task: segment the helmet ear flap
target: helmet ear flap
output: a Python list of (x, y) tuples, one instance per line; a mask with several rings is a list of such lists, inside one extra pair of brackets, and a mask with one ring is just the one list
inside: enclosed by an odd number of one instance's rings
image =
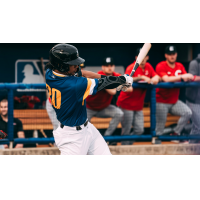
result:
[(57, 58), (54, 57), (50, 51), (49, 64), (51, 65), (51, 69), (53, 70), (57, 70), (56, 69), (62, 72), (68, 72), (69, 70), (69, 65), (67, 64), (65, 64), (58, 62)]
[(58, 64), (59, 71), (64, 72), (68, 72), (69, 70), (69, 65)]

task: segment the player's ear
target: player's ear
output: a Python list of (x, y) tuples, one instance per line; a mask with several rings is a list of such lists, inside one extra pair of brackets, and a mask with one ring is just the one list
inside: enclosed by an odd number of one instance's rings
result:
[(139, 56), (135, 56), (135, 60), (137, 60), (137, 57)]
[(146, 56), (146, 61), (148, 61), (149, 60), (149, 56)]
[(165, 56), (166, 60), (168, 57), (168, 55), (166, 53)]

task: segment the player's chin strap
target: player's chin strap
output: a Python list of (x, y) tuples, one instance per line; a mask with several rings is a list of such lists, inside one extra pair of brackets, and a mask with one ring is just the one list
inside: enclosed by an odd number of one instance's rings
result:
[(97, 91), (100, 91), (104, 89), (112, 89), (116, 88), (120, 85), (124, 85), (126, 82), (126, 78), (123, 76), (116, 77), (114, 76), (106, 76), (97, 80), (99, 80), (99, 83)]
[(79, 66), (75, 75), (73, 76), (82, 77), (82, 74), (81, 67)]

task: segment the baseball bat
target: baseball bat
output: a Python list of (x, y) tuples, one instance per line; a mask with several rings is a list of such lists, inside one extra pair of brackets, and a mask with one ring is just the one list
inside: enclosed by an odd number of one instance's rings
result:
[[(140, 65), (148, 53), (151, 47), (151, 43), (145, 43), (141, 49), (138, 56), (134, 66), (130, 75), (130, 77), (132, 77), (137, 69)], [(118, 86), (117, 91), (120, 91), (123, 87), (123, 85), (119, 85), (121, 86)]]
[[(43, 61), (43, 57), (40, 58), (42, 69), (44, 80), (44, 82), (46, 82), (45, 73), (45, 66)], [(47, 90), (46, 91), (46, 98), (48, 99), (49, 98)]]
[(144, 59), (148, 53), (151, 47), (151, 43), (145, 43), (141, 49), (136, 61), (136, 62), (130, 75), (132, 77), (137, 69)]
[[(40, 131), (45, 138), (47, 138), (47, 136), (43, 130), (41, 129)], [(51, 143), (49, 143), (50, 148), (51, 147), (53, 147), (55, 146)]]

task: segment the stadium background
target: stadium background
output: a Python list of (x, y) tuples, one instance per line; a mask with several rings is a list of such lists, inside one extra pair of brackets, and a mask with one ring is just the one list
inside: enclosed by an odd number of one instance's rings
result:
[[(55, 44), (51, 43), (18, 43), (14, 44), (0, 44), (0, 63), (3, 73), (0, 73), (0, 83), (15, 83), (15, 64), (17, 60), (22, 59), (40, 59), (41, 57), (44, 59), (48, 59), (48, 55), (49, 51)], [(86, 59), (85, 66), (101, 66), (103, 58), (109, 56), (114, 58), (116, 66), (123, 66), (125, 70), (126, 67), (134, 61), (135, 57), (135, 50), (144, 44), (125, 44), (121, 43), (117, 44), (113, 43), (93, 43), (85, 44), (87, 43), (78, 44), (70, 43), (76, 46), (79, 50), (80, 56)], [(177, 61), (182, 63), (187, 71), (189, 62), (194, 58), (195, 58), (200, 51), (200, 44), (172, 44), (177, 46), (178, 54), (178, 59)], [(151, 50), (149, 54), (150, 58), (149, 61), (154, 68), (160, 61), (164, 60), (164, 48), (169, 44), (163, 43), (153, 44)], [(45, 99), (45, 93), (37, 93), (39, 94), (34, 93), (34, 95), (38, 96), (42, 103)], [(0, 98), (6, 95), (6, 91), (1, 91)], [(180, 97), (180, 98), (184, 100), (184, 91), (182, 91)], [(15, 93), (15, 96), (22, 95), (22, 94)], [(149, 95), (147, 94), (146, 98), (148, 102)], [(36, 104), (36, 108), (41, 105)]]

